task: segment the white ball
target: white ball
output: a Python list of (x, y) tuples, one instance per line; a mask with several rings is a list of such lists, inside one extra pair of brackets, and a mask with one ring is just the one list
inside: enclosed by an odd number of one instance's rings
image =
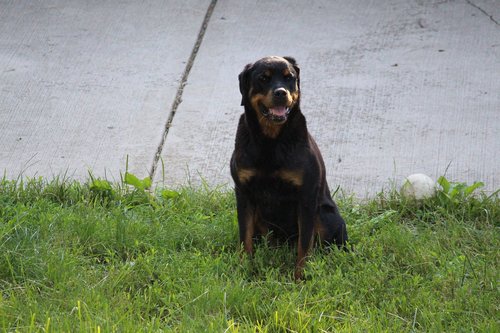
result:
[(424, 174), (413, 174), (404, 179), (400, 192), (402, 196), (413, 199), (420, 200), (434, 196), (436, 191), (436, 183), (428, 176)]

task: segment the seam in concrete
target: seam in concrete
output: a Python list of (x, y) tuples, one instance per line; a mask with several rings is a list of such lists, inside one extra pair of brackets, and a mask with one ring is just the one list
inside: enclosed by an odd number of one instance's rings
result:
[(475, 4), (471, 1), (470, 0), (466, 0), (467, 3), (473, 7), (477, 9), (483, 13), (485, 15), (492, 21), (497, 25), (500, 25), (500, 23), (493, 18), (493, 15), (491, 15), (483, 9)]
[(209, 22), (217, 2), (217, 0), (212, 0), (208, 7), (203, 21), (199, 31), (197, 39), (194, 45), (180, 81), (173, 103), (171, 107), (168, 119), (164, 128), (162, 138), (155, 154), (149, 175), (153, 181), (167, 136), (175, 115), (179, 106), (182, 101), (182, 96), (184, 88), (187, 82), (188, 77), (193, 65), (202, 41)]

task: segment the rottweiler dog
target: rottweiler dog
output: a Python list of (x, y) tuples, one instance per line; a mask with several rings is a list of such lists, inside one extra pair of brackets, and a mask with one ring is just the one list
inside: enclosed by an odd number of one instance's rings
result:
[(270, 238), (282, 242), (297, 243), (298, 253), (294, 275), (295, 279), (301, 280), (306, 259), (316, 236), (323, 242), (344, 247), (348, 239), (346, 225), (338, 209), (331, 196), (325, 175), (325, 166), (317, 144), (308, 132), (305, 118), (300, 109), (300, 70), (294, 58), (269, 56), (247, 65), (239, 75), (239, 84), (244, 112), (240, 117), (235, 140), (235, 147), (230, 163), (231, 174), (235, 184), (240, 241), (245, 252), (251, 256), (253, 252), (253, 242), (258, 237), (270, 234)]

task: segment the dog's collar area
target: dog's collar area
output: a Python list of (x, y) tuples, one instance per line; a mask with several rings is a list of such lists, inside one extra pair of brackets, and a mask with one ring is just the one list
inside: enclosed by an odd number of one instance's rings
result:
[(291, 108), (284, 106), (277, 106), (270, 108), (265, 107), (262, 103), (259, 106), (261, 114), (268, 119), (276, 123), (282, 123), (286, 121), (288, 116), (291, 112)]

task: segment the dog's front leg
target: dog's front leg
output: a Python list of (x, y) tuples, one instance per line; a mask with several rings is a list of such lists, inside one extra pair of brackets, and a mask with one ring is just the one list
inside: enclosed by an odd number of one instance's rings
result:
[(314, 216), (316, 212), (313, 205), (302, 205), (299, 208), (298, 225), (299, 229), (298, 242), (297, 246), (298, 252), (297, 261), (294, 276), (296, 280), (303, 280), (303, 269), (305, 265), (308, 255), (313, 243), (314, 233)]
[(241, 191), (236, 190), (237, 208), (239, 231), (240, 242), (243, 246), (244, 251), (249, 255), (252, 256), (253, 252), (253, 239), (255, 231), (255, 208), (249, 201), (247, 197), (240, 192)]

